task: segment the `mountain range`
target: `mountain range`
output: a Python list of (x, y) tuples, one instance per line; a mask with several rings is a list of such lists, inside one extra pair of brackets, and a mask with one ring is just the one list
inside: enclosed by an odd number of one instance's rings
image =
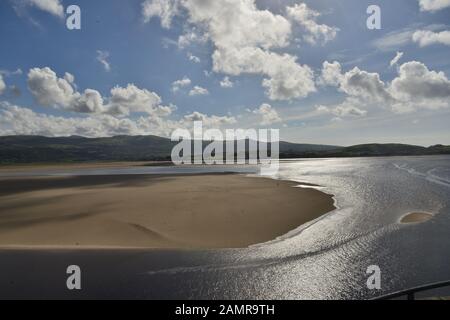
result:
[[(119, 136), (103, 138), (87, 138), (78, 136), (64, 137), (18, 136), (2, 136), (0, 140), (0, 164), (45, 163), (89, 162), (112, 161), (170, 161), (172, 148), (178, 143), (166, 138), (155, 136)], [(346, 147), (328, 145), (300, 144), (281, 141), (280, 146), (280, 158), (345, 157), (423, 155), (450, 154), (450, 146), (438, 145), (428, 147), (400, 144), (369, 144)], [(204, 142), (205, 146), (210, 142)]]

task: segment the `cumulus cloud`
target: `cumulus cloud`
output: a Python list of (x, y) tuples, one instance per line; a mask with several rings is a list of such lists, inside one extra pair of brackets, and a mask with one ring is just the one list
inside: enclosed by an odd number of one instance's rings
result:
[[(347, 97), (343, 104), (335, 106), (327, 107), (330, 112), (339, 117), (351, 114), (356, 115), (365, 115), (366, 113), (363, 107), (380, 106), (388, 108), (395, 112), (410, 112), (419, 109), (429, 109), (446, 108), (450, 107), (450, 81), (444, 73), (430, 70), (422, 63), (415, 61), (411, 61), (401, 65), (398, 69), (398, 76), (391, 81), (391, 83), (386, 83), (381, 80), (379, 74), (367, 72), (356, 67), (345, 73), (338, 73), (341, 69), (339, 62), (330, 63), (326, 62), (323, 65), (322, 76), (323, 82), (329, 85), (335, 85), (342, 92), (346, 93)], [(320, 106), (319, 111), (325, 111), (325, 106)]]
[(389, 102), (390, 97), (385, 87), (385, 83), (380, 79), (379, 73), (370, 73), (356, 67), (344, 74), (344, 76), (340, 85), (340, 89), (344, 92), (351, 96), (364, 97), (362, 98), (369, 99), (374, 102)]
[(198, 86), (194, 86), (189, 92), (189, 96), (207, 95), (209, 94), (209, 91), (205, 88)]
[(32, 135), (55, 136), (64, 136), (77, 135), (91, 137), (111, 136), (123, 134), (142, 134), (143, 132), (136, 123), (128, 119), (119, 119), (106, 115), (98, 115), (87, 117), (72, 117), (68, 118), (36, 113), (30, 109), (8, 104), (9, 103), (0, 103), (0, 135)]
[(408, 111), (420, 108), (436, 109), (449, 107), (450, 103), (450, 81), (444, 73), (430, 70), (423, 63), (415, 61), (404, 63), (399, 69), (399, 76), (392, 81), (389, 91), (397, 101), (393, 107), (398, 111)]
[(236, 118), (229, 116), (206, 115), (198, 112), (194, 112), (185, 116), (178, 120), (162, 119), (157, 117), (143, 116), (136, 118), (119, 118), (106, 114), (92, 114), (88, 116), (81, 116), (65, 117), (49, 115), (36, 112), (30, 109), (18, 106), (5, 102), (0, 102), (0, 135), (39, 135), (51, 137), (77, 135), (87, 137), (105, 137), (121, 135), (149, 135), (170, 136), (174, 130), (179, 128), (192, 129), (193, 121), (202, 121), (205, 128), (219, 128), (228, 126), (236, 123)]
[(107, 51), (98, 50), (97, 53), (97, 58), (96, 56), (97, 61), (101, 63), (104, 68), (107, 72), (111, 71), (111, 66), (108, 60), (110, 53)]
[(388, 102), (391, 98), (386, 89), (386, 85), (380, 78), (379, 73), (370, 73), (355, 67), (351, 70), (345, 73), (342, 73), (342, 68), (339, 62), (335, 61), (332, 64), (326, 61), (323, 63), (322, 74), (318, 82), (328, 85), (338, 87), (340, 91), (345, 93), (349, 96), (365, 99), (371, 102)]
[(248, 47), (238, 50), (231, 50), (215, 51), (213, 55), (213, 70), (216, 72), (223, 72), (227, 74), (237, 76), (243, 73), (264, 74), (269, 77), (263, 79), (262, 85), (266, 88), (266, 93), (271, 100), (289, 100), (294, 98), (305, 97), (310, 93), (316, 91), (315, 85), (313, 80), (314, 74), (312, 70), (306, 65), (298, 65), (296, 57), (286, 54), (282, 55), (257, 48)]
[(421, 11), (429, 11), (434, 12), (445, 8), (450, 7), (450, 0), (419, 0), (419, 3)]
[(104, 98), (97, 90), (91, 89), (86, 89), (82, 94), (76, 90), (75, 79), (72, 74), (66, 73), (63, 78), (59, 78), (54, 71), (47, 67), (45, 68), (34, 68), (29, 71), (28, 76), (28, 85), (29, 89), (36, 101), (40, 105), (73, 112), (100, 114), (108, 114), (118, 116), (126, 116), (132, 113), (146, 113), (155, 117), (164, 116), (170, 114), (174, 107), (161, 105), (162, 101), (159, 95), (146, 89), (139, 88), (133, 84), (128, 84), (126, 88), (117, 86), (110, 90), (110, 97)]
[(157, 117), (170, 115), (174, 107), (161, 105), (162, 101), (161, 97), (157, 94), (146, 89), (139, 88), (133, 84), (128, 84), (127, 87), (121, 87), (117, 86), (111, 89), (108, 105), (106, 107), (108, 113), (116, 115), (128, 115), (131, 113), (146, 113)]
[(145, 22), (149, 22), (152, 17), (159, 17), (161, 20), (161, 25), (165, 28), (170, 28), (172, 21), (174, 17), (178, 12), (178, 0), (147, 0), (142, 3), (142, 12)]
[(435, 32), (427, 30), (419, 30), (414, 33), (412, 37), (413, 41), (419, 44), (420, 47), (423, 47), (436, 44), (442, 44), (450, 46), (450, 31)]
[(339, 62), (335, 61), (332, 63), (327, 62), (329, 61), (325, 61), (323, 64), (320, 79), (319, 77), (318, 83), (322, 85), (338, 86), (341, 82), (343, 77), (342, 74), (342, 70), (341, 66)]
[(69, 111), (87, 113), (99, 113), (104, 111), (103, 105), (103, 101), (99, 92), (95, 90), (88, 89), (82, 94), (76, 91), (74, 87), (74, 76), (67, 72), (63, 78), (58, 78), (55, 72), (46, 66), (45, 68), (34, 68), (29, 71), (28, 76), (28, 87), (35, 99), (40, 105), (45, 106), (62, 109)]
[[(179, 92), (181, 88), (185, 88), (191, 86), (192, 82), (189, 78), (185, 76), (184, 78), (177, 80), (172, 83), (172, 90), (174, 93)], [(209, 91), (205, 88), (195, 85), (189, 92), (189, 96), (207, 95), (209, 94)]]
[(172, 91), (175, 92), (179, 91), (181, 88), (186, 87), (191, 85), (191, 80), (187, 77), (186, 76), (182, 78), (184, 79), (177, 80), (172, 83)]
[(78, 96), (75, 91), (73, 85), (72, 87), (73, 76), (68, 73), (62, 78), (58, 78), (55, 72), (46, 66), (45, 68), (34, 68), (29, 71), (28, 76), (28, 85), (29, 89), (36, 100), (41, 106), (59, 107), (73, 111), (73, 102)]
[(230, 79), (228, 76), (224, 77), (220, 82), (220, 86), (224, 88), (231, 88), (235, 85), (234, 84)]
[(197, 121), (202, 121), (204, 127), (215, 128), (219, 128), (223, 126), (234, 124), (238, 121), (233, 117), (225, 116), (215, 116), (217, 115), (209, 116), (199, 112), (194, 112), (190, 114), (183, 117), (180, 122), (180, 125), (188, 128), (192, 126), (192, 122)]
[(19, 97), (21, 95), (21, 91), (16, 85), (12, 85), (8, 87), (5, 82), (4, 78), (7, 77), (12, 76), (19, 75), (23, 74), (21, 69), (18, 69), (14, 71), (2, 70), (0, 70), (0, 95), (4, 94), (8, 97), (15, 98)]
[[(304, 97), (315, 90), (313, 71), (307, 66), (302, 65), (297, 62), (297, 57), (287, 54), (282, 54), (271, 50), (287, 47), (291, 36), (291, 24), (289, 20), (282, 16), (266, 10), (258, 10), (254, 0), (229, 0), (219, 1), (187, 0), (185, 1), (172, 1), (170, 13), (186, 15), (187, 25), (196, 29), (202, 35), (195, 38), (209, 39), (214, 47), (212, 56), (214, 72), (235, 76), (243, 74), (255, 74), (264, 76), (262, 84), (266, 89), (267, 95), (273, 100), (287, 100)], [(171, 24), (163, 23), (167, 20), (163, 10), (153, 10), (151, 16), (143, 10), (144, 17), (160, 17), (162, 26), (166, 27)], [(153, 0), (146, 0), (144, 4), (159, 7), (159, 1)], [(183, 38), (183, 43), (188, 43), (187, 38)]]
[(315, 21), (320, 15), (320, 13), (316, 11), (309, 8), (304, 2), (300, 4), (296, 4), (291, 7), (287, 7), (287, 12), (288, 16), (302, 26), (306, 32), (306, 33), (303, 37), (306, 42), (313, 44), (321, 43), (323, 44), (334, 39), (336, 36), (339, 29), (334, 27), (329, 26), (324, 24), (319, 24)]
[(267, 104), (263, 104), (258, 108), (254, 110), (253, 109), (253, 113), (261, 116), (262, 120), (261, 121), (261, 125), (270, 125), (270, 124), (282, 122), (282, 120), (278, 113), (271, 105)]
[(397, 52), (395, 57), (390, 61), (390, 67), (392, 67), (398, 63), (403, 56), (405, 54), (402, 52)]
[(5, 92), (6, 86), (6, 85), (1, 74), (0, 75), (0, 95), (3, 94), (4, 90)]

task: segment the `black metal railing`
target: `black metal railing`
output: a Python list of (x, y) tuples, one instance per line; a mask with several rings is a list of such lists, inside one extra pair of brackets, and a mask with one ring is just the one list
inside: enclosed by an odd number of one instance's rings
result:
[(438, 282), (426, 285), (416, 287), (405, 290), (400, 291), (385, 295), (376, 298), (373, 300), (388, 300), (397, 298), (406, 297), (408, 301), (409, 300), (415, 300), (416, 298), (416, 294), (419, 293), (435, 289), (450, 287), (450, 281), (445, 281), (441, 282)]

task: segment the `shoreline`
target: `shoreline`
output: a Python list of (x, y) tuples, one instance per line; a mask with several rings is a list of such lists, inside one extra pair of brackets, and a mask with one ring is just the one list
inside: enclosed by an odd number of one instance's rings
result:
[(203, 174), (199, 175), (138, 175), (6, 178), (0, 179), (0, 210), (8, 213), (0, 218), (0, 250), (30, 249), (57, 250), (87, 250), (198, 249), (241, 248), (270, 242), (335, 209), (333, 197), (316, 189), (296, 188), (300, 183), (257, 177), (249, 177), (238, 174)]

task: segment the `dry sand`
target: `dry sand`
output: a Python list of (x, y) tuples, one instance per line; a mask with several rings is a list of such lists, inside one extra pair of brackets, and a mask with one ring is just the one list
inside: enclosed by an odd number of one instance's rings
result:
[(22, 178), (0, 178), (0, 247), (76, 247), (80, 248), (95, 247), (178, 248), (226, 248), (243, 247), (272, 240), (334, 209), (332, 197), (313, 189), (294, 188), (295, 183), (261, 178), (253, 178), (232, 174), (171, 176), (131, 175)]

